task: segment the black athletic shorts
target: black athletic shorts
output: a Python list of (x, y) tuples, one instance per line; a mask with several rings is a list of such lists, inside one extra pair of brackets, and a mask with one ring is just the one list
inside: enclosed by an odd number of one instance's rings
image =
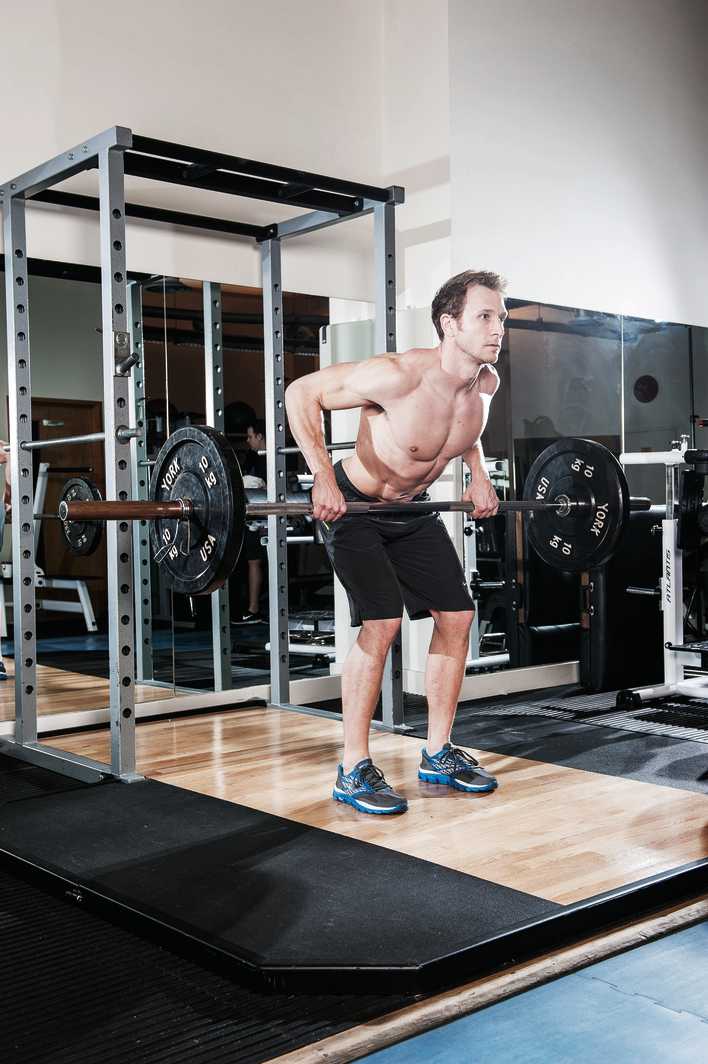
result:
[(266, 555), (264, 548), (261, 543), (261, 538), (265, 533), (260, 530), (256, 532), (246, 528), (242, 548), (242, 557), (246, 560), (264, 560)]
[[(400, 618), (404, 605), (411, 620), (429, 616), (431, 609), (442, 611), (465, 611), (474, 608), (459, 558), (443, 522), (438, 514), (376, 514), (347, 515), (330, 523), (320, 522), (321, 535), (333, 567), (348, 595), (352, 626), (359, 626), (363, 620)], [(351, 501), (378, 501), (355, 489), (339, 461), (334, 467), (337, 483), (345, 499)], [(422, 493), (416, 500), (428, 499), (427, 493)]]

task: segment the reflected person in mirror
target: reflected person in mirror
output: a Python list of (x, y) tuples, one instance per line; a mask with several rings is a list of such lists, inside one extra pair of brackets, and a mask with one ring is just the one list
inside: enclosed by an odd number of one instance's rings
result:
[[(246, 611), (234, 620), (236, 624), (254, 624), (264, 621), (260, 611), (260, 599), (264, 581), (266, 553), (261, 543), (261, 534), (260, 527), (256, 521), (251, 528), (247, 523), (244, 539), (243, 553), (248, 565), (248, 601)], [(243, 479), (245, 489), (266, 489), (267, 469), (267, 460), (265, 455), (257, 454), (261, 450), (266, 450), (265, 421), (259, 418), (248, 425), (246, 431), (246, 442), (249, 449), (243, 465)]]
[[(439, 514), (345, 514), (347, 500), (380, 501), (421, 500), (452, 459), (462, 456), (472, 475), (463, 497), (477, 519), (496, 514), (499, 501), (485, 467), (481, 438), (499, 379), (495, 369), (505, 328), (504, 281), (497, 273), (465, 271), (445, 282), (432, 301), (432, 318), (439, 344), (325, 368), (293, 381), (285, 393), (290, 429), (313, 474), (312, 503), (332, 565), (348, 594), (352, 625), (361, 628), (342, 669), (344, 750), (332, 797), (365, 813), (388, 814), (405, 812), (407, 799), (390, 787), (370, 757), (369, 734), (389, 648), (398, 635), (404, 605), (411, 619), (432, 616), (434, 627), (427, 661), (425, 682), (428, 705), (428, 734), (418, 773), (420, 780), (472, 793), (491, 792), (498, 783), (472, 756), (449, 741), (465, 668), (474, 608), (459, 558)], [(361, 409), (355, 453), (333, 466), (323, 441), (323, 410)]]

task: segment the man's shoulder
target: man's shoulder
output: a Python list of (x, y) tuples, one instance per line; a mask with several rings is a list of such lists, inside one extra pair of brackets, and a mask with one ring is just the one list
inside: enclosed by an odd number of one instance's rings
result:
[(478, 378), (478, 387), (481, 394), (493, 396), (496, 392), (500, 383), (500, 379), (498, 373), (494, 367), (490, 365), (483, 365)]
[(437, 348), (429, 348), (415, 347), (399, 353), (395, 357), (398, 363), (399, 367), (407, 372), (421, 372), (428, 368), (434, 364), (439, 364), (439, 352)]

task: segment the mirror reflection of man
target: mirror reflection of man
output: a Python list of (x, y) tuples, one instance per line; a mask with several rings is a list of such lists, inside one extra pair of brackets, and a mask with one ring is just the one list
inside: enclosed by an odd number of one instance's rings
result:
[[(265, 551), (260, 541), (262, 533), (259, 527), (251, 528), (247, 525), (244, 539), (243, 554), (248, 566), (248, 600), (246, 612), (235, 619), (238, 624), (252, 624), (263, 620), (260, 611), (260, 598), (263, 586), (265, 569)], [(266, 490), (267, 465), (266, 455), (257, 453), (266, 449), (265, 424), (264, 419), (256, 419), (246, 427), (246, 440), (248, 451), (243, 466), (244, 488), (255, 490)]]

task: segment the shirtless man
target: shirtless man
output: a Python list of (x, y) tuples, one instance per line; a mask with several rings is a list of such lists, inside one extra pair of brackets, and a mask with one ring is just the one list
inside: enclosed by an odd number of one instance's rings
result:
[[(439, 346), (332, 366), (298, 379), (287, 388), (286, 405), (290, 427), (314, 477), (312, 496), (314, 516), (322, 522), (324, 539), (333, 567), (348, 593), (352, 625), (362, 627), (342, 670), (344, 751), (332, 797), (366, 813), (401, 813), (408, 808), (404, 797), (394, 792), (370, 758), (368, 740), (388, 650), (399, 629), (404, 604), (412, 620), (431, 615), (435, 625), (426, 666), (426, 691), (429, 713), (428, 734), (418, 778), (469, 792), (489, 792), (497, 783), (469, 754), (448, 742), (464, 674), (473, 606), (459, 558), (439, 515), (361, 514), (344, 516), (347, 500), (394, 501), (426, 498), (426, 491), (454, 457), (462, 456), (472, 475), (463, 497), (477, 519), (495, 515), (499, 503), (485, 468), (481, 437), (499, 380), (495, 369), (505, 328), (504, 281), (495, 273), (467, 271), (450, 279), (434, 297), (431, 316), (440, 340)], [(362, 408), (355, 453), (333, 467), (323, 443), (322, 410)]]

